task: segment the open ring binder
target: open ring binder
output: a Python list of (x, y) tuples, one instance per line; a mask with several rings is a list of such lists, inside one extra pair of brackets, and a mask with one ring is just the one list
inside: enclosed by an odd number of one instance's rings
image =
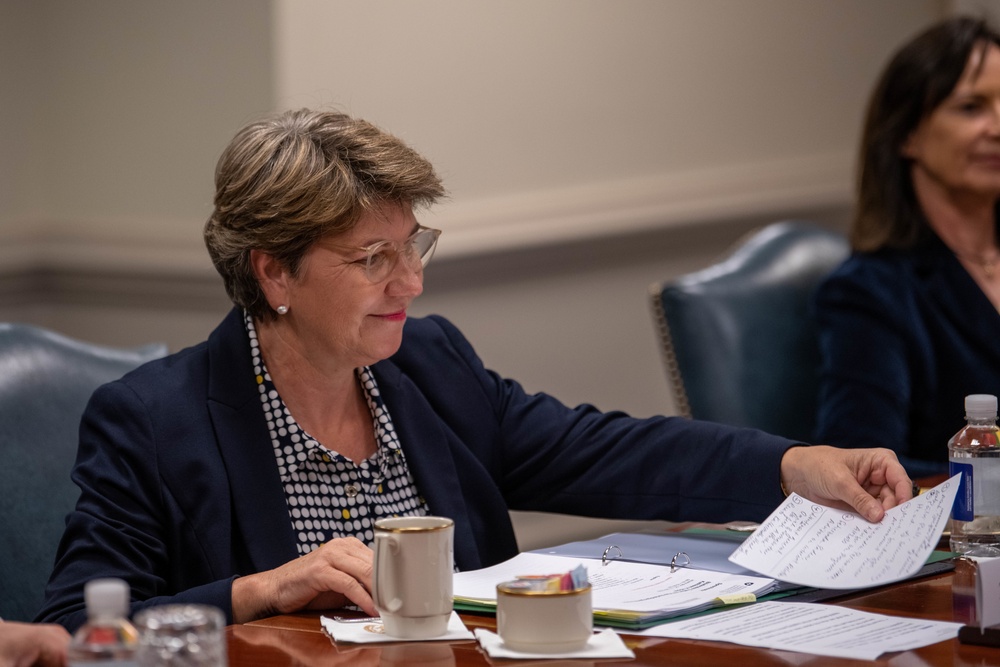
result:
[[(670, 572), (674, 573), (677, 569), (685, 567), (691, 564), (691, 558), (685, 551), (679, 551), (674, 554), (670, 561)], [(624, 556), (622, 549), (618, 546), (613, 544), (605, 548), (601, 557), (601, 562), (602, 566), (606, 566), (613, 560)], [(617, 552), (612, 555), (612, 551)]]
[[(616, 545), (609, 545), (604, 551), (602, 555), (601, 560), (602, 566), (606, 566), (610, 560), (623, 556), (622, 550)], [(609, 559), (609, 554), (613, 550), (617, 550), (617, 555), (613, 556)]]
[[(674, 573), (677, 568), (685, 567), (691, 563), (691, 560), (687, 553), (682, 551), (675, 553), (670, 562), (670, 572)], [(678, 562), (679, 557), (683, 562)]]

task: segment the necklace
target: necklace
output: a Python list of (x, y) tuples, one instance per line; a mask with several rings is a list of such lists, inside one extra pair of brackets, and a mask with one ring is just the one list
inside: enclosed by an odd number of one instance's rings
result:
[(1000, 262), (1000, 255), (996, 254), (988, 258), (980, 256), (970, 256), (962, 254), (956, 252), (955, 255), (960, 259), (968, 263), (974, 264), (982, 269), (987, 279), (992, 280), (994, 276), (997, 263)]

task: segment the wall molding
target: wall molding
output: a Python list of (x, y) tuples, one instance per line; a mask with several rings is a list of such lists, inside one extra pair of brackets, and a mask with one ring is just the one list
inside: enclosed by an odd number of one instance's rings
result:
[[(473, 259), (478, 256), (508, 253), (685, 227), (723, 225), (737, 219), (793, 216), (807, 210), (850, 207), (850, 155), (847, 151), (744, 164), (463, 201), (448, 201), (421, 215), (423, 223), (447, 230), (435, 262)], [(143, 275), (194, 281), (219, 281), (199, 237), (169, 242), (123, 235), (115, 237), (88, 231), (88, 225), (63, 221), (50, 225), (32, 225), (31, 235), (0, 237), (0, 277), (39, 275)], [(158, 225), (157, 229), (193, 228), (188, 220), (172, 226)]]
[(684, 226), (727, 223), (735, 218), (780, 217), (807, 210), (849, 207), (852, 200), (851, 153), (845, 151), (746, 164), (738, 164), (691, 171), (460, 202), (446, 202), (420, 217), (424, 222), (447, 230), (447, 241), (439, 247), (437, 258), (462, 258), (484, 254), (579, 242), (597, 238), (629, 235)]

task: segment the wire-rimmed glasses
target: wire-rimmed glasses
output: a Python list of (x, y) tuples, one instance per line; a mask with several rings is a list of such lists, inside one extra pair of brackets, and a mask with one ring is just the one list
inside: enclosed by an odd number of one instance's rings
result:
[(417, 272), (426, 267), (433, 255), (441, 230), (420, 226), (417, 230), (401, 243), (388, 240), (383, 240), (364, 247), (345, 246), (321, 241), (322, 246), (353, 252), (366, 252), (365, 257), (359, 260), (347, 261), (343, 264), (352, 264), (363, 265), (366, 276), (371, 283), (383, 282), (395, 269), (400, 258), (402, 258), (410, 270)]

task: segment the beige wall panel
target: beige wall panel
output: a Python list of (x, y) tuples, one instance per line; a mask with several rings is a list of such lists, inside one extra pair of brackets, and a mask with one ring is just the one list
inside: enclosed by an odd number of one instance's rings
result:
[(722, 218), (849, 200), (852, 163), (864, 101), (876, 73), (894, 46), (943, 11), (939, 1), (797, 0), (622, 0), (554, 0), (468, 3), (463, 0), (431, 0), (419, 3), (307, 0), (275, 0), (277, 106), (332, 106), (370, 119), (401, 135), (434, 161), (453, 197), (426, 217), (452, 234), (440, 252), (462, 254), (538, 245)]
[[(25, 98), (38, 101), (27, 113), (19, 109), (16, 133), (30, 143), (25, 151), (32, 157), (25, 171), (16, 156), (0, 155), (0, 169), (14, 169), (31, 181), (25, 191), (32, 197), (0, 233), (0, 240), (17, 226), (43, 232), (58, 241), (148, 251), (151, 246), (166, 257), (175, 246), (196, 247), (202, 224), (211, 209), (212, 177), (217, 156), (233, 131), (248, 118), (271, 109), (273, 97), (270, 9), (268, 0), (91, 0), (34, 0), (14, 3), (21, 14), (3, 28), (16, 36), (16, 54), (0, 63), (0, 76), (27, 79)], [(3, 113), (19, 98), (4, 94)], [(106, 262), (97, 254), (97, 265)]]
[(332, 105), (369, 118), (402, 136), (436, 163), (453, 197), (424, 220), (446, 229), (415, 313), (440, 312), (466, 330), (488, 365), (572, 403), (587, 401), (644, 415), (671, 411), (646, 302), (646, 284), (709, 264), (748, 229), (778, 217), (810, 217), (834, 226), (845, 222), (850, 204), (850, 173), (863, 101), (880, 66), (900, 41), (941, 14), (945, 4), (929, 0), (558, 0), (375, 2), (352, 0), (13, 0), (0, 4), (0, 82), (17, 93), (0, 99), (0, 318), (36, 321), (86, 339), (121, 345), (164, 339), (175, 349), (202, 339), (226, 310), (226, 301), (199, 239), (210, 206), (213, 170), (219, 152), (240, 124), (272, 108)]

